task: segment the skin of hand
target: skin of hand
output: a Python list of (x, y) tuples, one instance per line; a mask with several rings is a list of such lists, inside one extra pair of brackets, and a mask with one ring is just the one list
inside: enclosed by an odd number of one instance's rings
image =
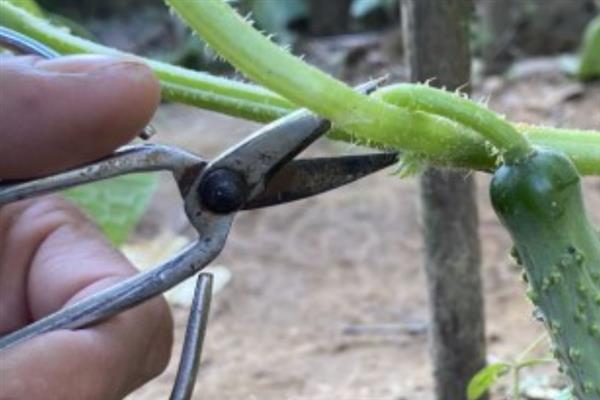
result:
[[(7, 57), (0, 57), (0, 179), (30, 178), (55, 172), (102, 157), (131, 140), (147, 124), (159, 103), (159, 85), (151, 71), (134, 60), (92, 56), (76, 56), (47, 60), (27, 56)], [(94, 326), (76, 330), (61, 330), (41, 335), (0, 352), (0, 400), (38, 399), (51, 400), (107, 400), (120, 399), (164, 370), (170, 358), (173, 324), (168, 306), (161, 296)], [(97, 228), (75, 206), (56, 196), (45, 197), (13, 203), (0, 208), (0, 336), (9, 333), (136, 273), (135, 269), (123, 255), (109, 245)]]

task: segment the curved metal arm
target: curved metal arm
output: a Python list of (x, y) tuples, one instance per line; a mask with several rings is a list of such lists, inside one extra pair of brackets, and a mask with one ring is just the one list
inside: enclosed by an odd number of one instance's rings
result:
[(203, 220), (203, 231), (199, 240), (165, 263), (149, 271), (138, 274), (109, 288), (71, 305), (0, 339), (0, 350), (4, 349), (41, 334), (60, 329), (74, 329), (90, 325), (119, 313), (155, 296), (160, 294), (195, 274), (208, 264), (219, 254), (223, 247), (233, 219), (233, 215), (217, 216), (205, 213)]
[(48, 59), (58, 57), (60, 54), (54, 50), (39, 42), (15, 31), (4, 27), (0, 27), (0, 46), (4, 47), (19, 54), (34, 54)]
[(201, 158), (177, 148), (168, 146), (153, 144), (144, 145), (126, 146), (118, 150), (110, 156), (94, 163), (42, 178), (13, 183), (0, 184), (0, 206), (19, 200), (49, 193), (88, 183), (131, 173), (139, 172), (165, 170), (171, 171), (178, 181), (185, 173), (187, 169), (195, 167), (199, 171), (207, 164)]
[(177, 374), (174, 386), (171, 393), (170, 400), (190, 400), (193, 392), (200, 362), (204, 339), (206, 332), (212, 294), (212, 285), (213, 279), (212, 275), (205, 273), (201, 273), (198, 278), (187, 326)]

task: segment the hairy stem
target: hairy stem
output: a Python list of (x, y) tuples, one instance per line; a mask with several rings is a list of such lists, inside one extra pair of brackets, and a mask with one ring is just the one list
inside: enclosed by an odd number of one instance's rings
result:
[[(497, 160), (483, 140), (473, 133), (483, 136), (511, 161), (520, 159), (531, 151), (527, 138), (519, 134), (515, 128), (479, 105), (449, 94), (444, 94), (421, 88), (414, 89), (420, 95), (426, 94), (431, 101), (419, 101), (419, 109), (411, 110), (400, 103), (418, 96), (396, 87), (396, 91), (405, 91), (396, 96), (397, 103), (392, 104), (354, 92), (349, 87), (302, 61), (276, 45), (257, 31), (222, 0), (205, 0), (201, 2), (191, 2), (184, 0), (166, 0), (185, 21), (193, 28), (220, 54), (249, 77), (298, 104), (309, 108), (333, 121), (336, 126), (362, 141), (370, 140), (421, 155), (431, 162), (444, 165), (493, 168)], [(596, 140), (597, 132), (580, 138), (594, 140), (599, 147), (591, 147), (588, 141), (568, 146), (570, 151), (577, 147), (574, 162), (579, 163), (578, 158), (585, 161), (580, 173), (600, 173), (600, 140)], [(549, 141), (546, 133), (535, 130), (543, 140)], [(447, 123), (449, 118), (454, 124), (451, 129)], [(391, 97), (391, 89), (387, 94)]]
[(478, 132), (501, 148), (505, 150), (505, 160), (509, 162), (516, 161), (525, 157), (532, 151), (531, 146), (526, 137), (518, 133), (514, 126), (487, 108), (472, 101), (461, 95), (421, 84), (394, 84), (386, 87), (379, 91), (376, 96), (387, 102), (413, 110), (420, 110), (439, 115), (462, 124)]
[(287, 114), (295, 105), (283, 98), (261, 87), (214, 76), (207, 73), (191, 71), (187, 69), (121, 52), (72, 35), (67, 30), (52, 25), (44, 20), (33, 16), (22, 9), (4, 1), (0, 1), (0, 24), (25, 34), (51, 47), (62, 54), (76, 54), (89, 53), (135, 57), (148, 64), (154, 71), (161, 81), (163, 99), (171, 101), (180, 102), (262, 122), (273, 120)]
[(276, 45), (256, 30), (225, 3), (219, 0), (207, 0), (200, 2), (191, 2), (184, 0), (166, 0), (194, 30), (220, 54), (250, 78), (262, 84), (298, 104), (307, 107), (331, 120), (338, 128), (351, 133), (360, 140), (371, 140), (404, 150), (420, 153), (437, 162), (448, 164), (456, 164), (470, 158), (480, 158), (486, 151), (484, 141), (464, 131), (462, 135), (451, 134), (441, 138), (436, 128), (442, 124), (439, 118), (428, 113), (417, 113), (356, 92), (341, 82), (302, 61)]
[[(554, 148), (567, 154), (574, 161), (581, 175), (600, 175), (600, 132), (557, 129), (524, 125), (510, 125), (479, 104), (468, 104), (477, 108), (473, 115), (456, 103), (458, 97), (450, 94), (427, 94), (436, 99), (431, 102), (421, 101), (423, 86), (399, 85), (383, 89), (372, 98), (355, 93), (343, 84), (298, 60), (263, 38), (220, 1), (211, 0), (192, 2), (179, 0), (175, 2), (185, 15), (192, 15), (192, 9), (200, 8), (204, 16), (213, 16), (225, 7), (227, 13), (225, 21), (218, 19), (204, 29), (213, 32), (212, 41), (222, 41), (225, 48), (246, 48), (237, 67), (259, 82), (290, 97), (291, 101), (260, 87), (141, 58), (153, 69), (161, 81), (164, 99), (188, 104), (260, 122), (267, 122), (285, 115), (298, 106), (294, 103), (306, 106), (332, 119), (338, 125), (330, 134), (331, 138), (380, 147), (392, 147), (410, 151), (417, 156), (437, 165), (446, 165), (490, 171), (497, 165), (497, 156), (480, 136), (479, 128), (508, 132), (507, 125), (512, 126), (534, 145)], [(74, 36), (6, 2), (0, 2), (0, 23), (40, 41), (64, 54), (92, 53), (114, 55), (127, 54)], [(287, 75), (281, 78), (281, 56), (293, 65), (292, 80)], [(482, 115), (495, 121), (491, 127), (472, 116)], [(257, 38), (269, 51), (263, 54), (254, 47)], [(509, 140), (497, 139), (493, 142), (505, 151)], [(253, 76), (245, 69), (254, 67)], [(465, 98), (457, 102), (470, 103)], [(327, 84), (321, 85), (323, 76)], [(254, 33), (248, 37), (246, 30)], [(382, 101), (391, 100), (395, 105)], [(270, 52), (276, 48), (275, 56)]]

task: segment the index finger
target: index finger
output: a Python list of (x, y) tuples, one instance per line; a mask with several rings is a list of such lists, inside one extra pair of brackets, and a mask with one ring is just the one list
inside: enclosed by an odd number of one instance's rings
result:
[(0, 57), (0, 148), (0, 179), (17, 179), (44, 175), (97, 159), (108, 154), (117, 147), (131, 140), (148, 122), (158, 105), (160, 90), (158, 82), (149, 68), (133, 59), (128, 59), (86, 55), (64, 57), (46, 61), (35, 57)]

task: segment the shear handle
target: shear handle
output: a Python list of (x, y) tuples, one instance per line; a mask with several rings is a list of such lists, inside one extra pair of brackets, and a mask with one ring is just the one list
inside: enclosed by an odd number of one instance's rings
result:
[(54, 50), (31, 38), (13, 30), (4, 27), (0, 27), (0, 46), (7, 48), (10, 50), (20, 54), (34, 54), (48, 59), (58, 57), (60, 54)]
[(183, 347), (181, 353), (180, 362), (174, 386), (171, 393), (170, 400), (190, 400), (192, 397), (200, 363), (204, 339), (206, 333), (211, 301), (213, 276), (206, 273), (201, 273), (198, 278), (184, 339)]
[(13, 183), (0, 184), (0, 206), (16, 201), (62, 190), (76, 186), (131, 173), (150, 171), (167, 170), (172, 172), (178, 181), (190, 167), (203, 168), (206, 162), (194, 155), (174, 147), (152, 144), (139, 145), (122, 147), (110, 156), (99, 161), (57, 174), (41, 178)]
[(62, 329), (75, 329), (94, 324), (135, 306), (149, 299), (162, 293), (195, 274), (207, 265), (221, 252), (231, 226), (233, 215), (213, 216), (204, 218), (204, 229), (199, 240), (165, 263), (150, 270), (131, 277), (113, 286), (88, 297), (29, 325), (17, 331), (0, 338), (0, 351), (21, 342), (47, 332)]

